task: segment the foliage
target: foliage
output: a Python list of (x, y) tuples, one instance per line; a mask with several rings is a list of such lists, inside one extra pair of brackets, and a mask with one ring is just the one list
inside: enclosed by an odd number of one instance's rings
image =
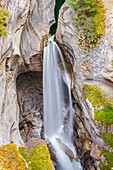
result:
[(21, 157), (20, 156), (19, 152), (16, 145), (12, 143), (13, 144), (8, 144), (1, 146), (0, 147), (0, 169), (5, 170), (16, 170), (14, 169), (19, 170), (26, 170), (27, 168), (26, 169), (26, 164), (23, 158)]
[(5, 35), (3, 36), (7, 37), (7, 32), (5, 24), (5, 19), (9, 17), (9, 15), (8, 11), (4, 9), (5, 8), (0, 5), (0, 35)]
[(100, 169), (103, 170), (112, 170), (113, 168), (113, 153), (110, 152), (106, 150), (102, 150), (101, 155), (102, 155), (106, 158), (106, 162), (104, 163), (101, 161), (99, 165)]
[(106, 143), (111, 147), (113, 148), (113, 133), (104, 133), (106, 132), (102, 133), (102, 131), (100, 134), (103, 138)]
[(79, 38), (80, 44), (86, 43), (84, 44), (88, 47), (93, 47), (97, 44), (98, 40), (104, 33), (105, 24), (104, 20), (105, 18), (104, 13), (105, 15), (105, 10), (104, 6), (102, 2), (102, 0), (70, 0), (66, 3), (72, 7), (74, 11), (71, 16), (72, 16), (73, 22), (74, 20), (74, 25), (79, 29), (80, 33), (80, 40)]
[(110, 100), (103, 92), (99, 87), (94, 85), (84, 84), (83, 87), (83, 92), (85, 97), (89, 99), (89, 100), (92, 104), (93, 108), (94, 106), (95, 118), (98, 122), (99, 121), (109, 124), (112, 124), (113, 122), (113, 101)]
[(52, 164), (50, 160), (50, 156), (47, 146), (43, 144), (41, 144), (36, 147), (32, 149), (31, 150), (29, 156), (28, 154), (25, 147), (21, 147), (20, 146), (19, 151), (21, 155), (26, 161), (28, 165), (29, 169), (30, 170), (52, 170)]
[(49, 152), (47, 146), (43, 145), (45, 144), (41, 144), (39, 145), (35, 148), (33, 148), (30, 152), (30, 157), (32, 170), (45, 170), (43, 169), (48, 170), (52, 170), (52, 164), (51, 164)]
[[(84, 84), (83, 87), (83, 92), (85, 97), (88, 98), (94, 108), (95, 119), (100, 122), (104, 122), (104, 124), (108, 125), (113, 123), (113, 101), (107, 97), (101, 89), (97, 86), (96, 85)], [(110, 152), (105, 150), (102, 150), (101, 153), (105, 158), (105, 160), (103, 163), (101, 160), (99, 166), (101, 170), (111, 170), (109, 169), (113, 168), (113, 153)], [(109, 133), (105, 132), (103, 133), (101, 132), (100, 134), (108, 145), (113, 148), (113, 133)]]

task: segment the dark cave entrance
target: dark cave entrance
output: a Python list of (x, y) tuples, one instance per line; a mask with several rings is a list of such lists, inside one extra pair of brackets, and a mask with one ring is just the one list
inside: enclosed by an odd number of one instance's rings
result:
[(42, 80), (42, 72), (40, 71), (29, 71), (24, 73), (23, 73), (18, 76), (16, 81), (17, 89), (18, 102), (20, 110), (19, 119), (19, 128), (21, 136), (24, 142), (26, 142), (31, 138), (42, 138), (43, 134), (42, 132), (43, 122), (43, 99)]

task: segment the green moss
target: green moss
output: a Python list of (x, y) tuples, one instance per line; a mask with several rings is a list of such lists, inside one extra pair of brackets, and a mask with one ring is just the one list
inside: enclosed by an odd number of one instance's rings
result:
[(5, 7), (2, 7), (1, 2), (0, 0), (0, 35), (5, 35), (3, 36), (7, 37), (7, 32), (5, 24), (5, 19), (9, 17), (9, 15), (8, 11), (3, 8)]
[(47, 146), (43, 144), (41, 144), (36, 147), (32, 149), (31, 150), (29, 156), (28, 154), (25, 147), (21, 147), (20, 146), (19, 151), (21, 155), (26, 161), (28, 165), (28, 169), (31, 170), (52, 170), (52, 164), (50, 158), (50, 156)]
[(110, 124), (113, 124), (113, 104), (109, 102), (107, 103), (106, 103), (105, 107), (103, 109), (95, 111), (95, 118), (96, 120)]
[(29, 167), (30, 161), (29, 156), (25, 147), (19, 147), (19, 152), (21, 155), (26, 161)]
[(106, 161), (104, 162), (101, 161), (99, 165), (100, 169), (103, 170), (112, 170), (113, 168), (113, 153), (110, 152), (106, 150), (104, 150), (101, 152), (101, 156), (102, 154), (106, 159)]
[[(11, 144), (7, 144), (0, 147), (0, 169), (3, 170), (28, 170), (26, 169), (33, 170), (52, 170), (52, 164), (50, 159), (50, 155), (47, 146), (43, 144), (41, 144), (36, 147), (32, 149), (31, 150), (29, 156), (25, 147), (20, 147), (18, 151), (17, 145), (13, 143)], [(28, 163), (28, 167), (26, 166)], [(26, 159), (26, 163), (25, 161)]]
[(80, 41), (79, 39), (80, 44), (86, 43), (84, 44), (88, 47), (95, 47), (95, 46), (98, 42), (99, 38), (104, 34), (105, 22), (104, 23), (105, 17), (105, 10), (104, 6), (102, 2), (102, 0), (69, 0), (67, 3), (72, 7), (74, 11), (71, 16), (72, 16), (73, 22), (74, 20), (74, 25), (79, 29), (80, 33)]
[(103, 138), (106, 143), (111, 147), (113, 148), (113, 133), (103, 133), (101, 132), (100, 134)]
[(10, 144), (7, 144), (0, 147), (0, 169), (5, 170), (24, 170), (28, 169), (26, 168), (26, 164), (23, 158), (21, 157), (20, 156), (18, 149), (16, 145), (17, 144), (13, 144), (14, 143)]
[(47, 146), (43, 144), (38, 145), (35, 149), (34, 147), (30, 152), (30, 157), (32, 170), (45, 170), (43, 169), (48, 170), (52, 170), (52, 165), (50, 160), (50, 156)]
[(84, 96), (90, 100), (92, 104), (96, 111), (97, 110), (102, 106), (105, 106), (106, 101), (105, 100), (105, 95), (104, 97), (103, 93), (100, 88), (94, 85), (84, 84), (83, 86), (83, 90)]
[(113, 59), (111, 65), (112, 63), (112, 68), (113, 66)]
[(103, 122), (108, 124), (112, 124), (113, 122), (113, 101), (110, 100), (103, 92), (99, 87), (94, 85), (84, 84), (83, 87), (83, 92), (85, 97), (88, 98), (94, 108), (95, 116), (95, 120)]

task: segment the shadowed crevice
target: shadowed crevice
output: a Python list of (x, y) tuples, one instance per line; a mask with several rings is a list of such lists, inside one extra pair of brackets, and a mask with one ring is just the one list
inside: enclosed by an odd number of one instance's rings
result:
[(54, 10), (55, 22), (50, 28), (50, 35), (54, 35), (56, 33), (58, 25), (58, 21), (59, 11), (62, 5), (64, 4), (65, 0), (55, 0), (55, 6)]

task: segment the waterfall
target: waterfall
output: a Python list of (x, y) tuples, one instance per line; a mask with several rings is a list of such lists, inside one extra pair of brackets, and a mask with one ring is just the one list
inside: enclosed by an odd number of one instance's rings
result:
[(50, 36), (44, 48), (43, 69), (43, 89), (44, 111), (44, 127), (45, 139), (50, 141), (54, 148), (56, 152), (56, 155), (58, 163), (57, 170), (82, 170), (81, 164), (73, 159), (71, 160), (67, 154), (66, 153), (66, 147), (67, 149), (68, 147), (76, 158), (76, 153), (71, 137), (72, 139), (73, 129), (73, 117), (74, 111), (72, 106), (71, 91), (70, 86), (71, 88), (71, 83), (68, 72), (67, 72), (63, 56), (60, 50), (60, 49), (54, 40), (54, 36)]

